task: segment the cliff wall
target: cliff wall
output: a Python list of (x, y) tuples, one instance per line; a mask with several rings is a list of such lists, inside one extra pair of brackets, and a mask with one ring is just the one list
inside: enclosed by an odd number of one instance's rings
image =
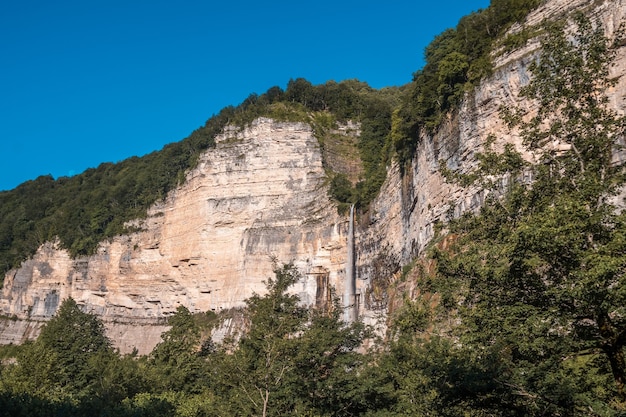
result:
[[(217, 146), (203, 154), (197, 168), (188, 173), (187, 182), (150, 210), (148, 218), (137, 223), (142, 231), (102, 243), (94, 256), (72, 259), (53, 242), (43, 245), (34, 258), (7, 274), (0, 298), (0, 313), (15, 319), (0, 321), (0, 343), (17, 343), (37, 335), (40, 325), (53, 315), (61, 301), (70, 295), (87, 310), (101, 315), (115, 344), (125, 353), (135, 348), (147, 354), (158, 341), (167, 317), (183, 304), (193, 312), (239, 307), (253, 292), (263, 293), (265, 279), (272, 276), (273, 261), (294, 263), (305, 275), (294, 289), (308, 305), (321, 302), (328, 285), (334, 286), (340, 295), (344, 290), (348, 217), (340, 216), (330, 200), (319, 145), (308, 124), (282, 123), (260, 118), (244, 130), (228, 129), (216, 140)], [(402, 174), (398, 166), (392, 163), (380, 194), (367, 213), (359, 217), (356, 229), (357, 300), (361, 317), (372, 323), (385, 314), (387, 303), (386, 287), (398, 276), (402, 266), (419, 254), (433, 237), (436, 223), (480, 206), (484, 197), (479, 189), (462, 189), (445, 183), (437, 169), (441, 159), (451, 168), (468, 169), (488, 136), (493, 135), (501, 142), (519, 143), (519, 135), (508, 130), (498, 115), (500, 106), (526, 106), (532, 114), (532, 104), (518, 100), (518, 91), (529, 79), (528, 67), (539, 44), (531, 41), (525, 48), (495, 57), (496, 71), (470, 94), (456, 114), (450, 116), (435, 135), (422, 134), (411, 166)], [(601, 22), (608, 36), (613, 36), (626, 14), (626, 0), (585, 1), (581, 0), (550, 0), (528, 16), (527, 26), (565, 14), (572, 10), (590, 7)], [(613, 73), (619, 84), (609, 92), (611, 105), (623, 114), (626, 110), (626, 48), (621, 47)]]

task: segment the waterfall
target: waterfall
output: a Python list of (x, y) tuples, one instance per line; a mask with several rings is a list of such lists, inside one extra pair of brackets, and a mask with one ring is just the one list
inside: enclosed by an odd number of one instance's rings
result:
[(354, 203), (350, 208), (349, 223), (347, 241), (347, 258), (345, 272), (344, 301), (345, 312), (344, 313), (346, 322), (354, 322), (357, 318), (357, 311), (358, 307), (356, 301), (356, 285), (355, 262), (354, 224)]

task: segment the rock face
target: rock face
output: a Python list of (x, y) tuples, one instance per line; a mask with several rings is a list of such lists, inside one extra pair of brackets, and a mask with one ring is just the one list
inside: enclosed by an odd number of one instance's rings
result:
[[(309, 305), (325, 302), (330, 284), (340, 293), (344, 293), (348, 218), (339, 214), (327, 195), (328, 190), (319, 145), (309, 125), (298, 123), (280, 123), (260, 118), (244, 130), (228, 129), (216, 140), (217, 146), (203, 154), (197, 168), (190, 172), (185, 183), (152, 209), (147, 219), (138, 223), (143, 231), (102, 243), (95, 255), (73, 260), (53, 242), (42, 246), (34, 258), (7, 274), (0, 298), (0, 314), (15, 318), (0, 321), (0, 343), (17, 343), (37, 335), (40, 324), (52, 316), (63, 299), (70, 296), (80, 304), (102, 317), (115, 344), (125, 353), (136, 347), (142, 354), (150, 351), (166, 327), (165, 320), (181, 304), (193, 311), (221, 310), (239, 306), (254, 292), (263, 293), (265, 279), (272, 276), (273, 261), (294, 262), (304, 276), (293, 290)], [(519, 101), (516, 94), (529, 78), (527, 68), (539, 44), (531, 43), (521, 50), (495, 57), (496, 71), (468, 96), (458, 113), (448, 119), (434, 136), (422, 135), (411, 167), (402, 176), (397, 165), (392, 165), (378, 199), (356, 227), (356, 297), (360, 315), (371, 322), (386, 309), (385, 288), (402, 266), (422, 250), (433, 236), (435, 223), (480, 206), (484, 195), (478, 189), (462, 189), (446, 184), (437, 170), (441, 159), (451, 168), (468, 168), (488, 135), (519, 145), (519, 136), (505, 127), (498, 114), (499, 106), (522, 105), (532, 111), (532, 104)], [(529, 26), (578, 8), (591, 7), (609, 36), (613, 36), (626, 14), (626, 0), (585, 1), (581, 0), (550, 0), (528, 17)], [(623, 114), (626, 109), (626, 48), (621, 47), (613, 73), (620, 81), (609, 93), (612, 106)]]

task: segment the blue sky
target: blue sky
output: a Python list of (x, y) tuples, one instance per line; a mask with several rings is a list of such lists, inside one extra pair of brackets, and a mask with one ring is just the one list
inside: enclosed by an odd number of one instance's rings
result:
[(405, 84), (422, 65), (424, 47), (444, 29), (455, 26), (459, 18), (471, 12), (488, 6), (490, 0), (388, 1), (318, 0), (314, 2), (192, 1), (129, 0), (47, 1), (20, 0), (0, 2), (0, 190), (11, 189), (24, 181), (48, 174), (56, 177), (76, 174), (105, 162), (116, 162), (135, 155), (141, 156), (185, 137), (225, 106), (239, 104), (251, 93), (262, 93), (274, 85), (284, 88), (291, 78), (304, 77), (314, 84), (356, 78), (376, 88)]

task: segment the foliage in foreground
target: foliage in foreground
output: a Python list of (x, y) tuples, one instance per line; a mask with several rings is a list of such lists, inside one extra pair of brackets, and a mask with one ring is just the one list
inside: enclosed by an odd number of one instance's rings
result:
[(193, 315), (182, 306), (170, 320), (171, 329), (162, 335), (162, 340), (148, 357), (122, 356), (112, 350), (99, 318), (82, 311), (73, 299), (65, 300), (54, 318), (45, 326), (36, 342), (22, 346), (16, 363), (0, 369), (0, 415), (48, 416), (53, 415), (153, 416), (286, 415), (355, 415), (369, 409), (367, 392), (360, 385), (360, 372), (366, 364), (367, 356), (357, 351), (369, 331), (360, 323), (346, 324), (341, 321), (341, 309), (337, 301), (321, 310), (309, 310), (301, 305), (298, 297), (287, 292), (301, 277), (292, 264), (276, 268), (275, 278), (267, 281), (267, 294), (253, 296), (247, 300), (245, 311), (248, 329), (237, 342), (231, 340), (215, 346), (206, 335), (206, 319)]
[(577, 33), (568, 38), (561, 24), (548, 27), (540, 56), (530, 67), (533, 77), (520, 94), (537, 104), (538, 113), (527, 120), (520, 109), (503, 110), (503, 118), (522, 133), (524, 149), (533, 155), (533, 162), (524, 161), (519, 153), (508, 144), (502, 153), (492, 150), (490, 140), (475, 172), (463, 176), (449, 172), (449, 176), (463, 183), (479, 183), (489, 193), (479, 215), (468, 214), (451, 225), (451, 231), (456, 237), (450, 250), (434, 250), (439, 283), (454, 282), (457, 288), (453, 305), (462, 321), (458, 336), (462, 352), (477, 352), (502, 371), (491, 381), (509, 393), (497, 395), (509, 412), (526, 415), (618, 415), (626, 410), (626, 363), (624, 359), (626, 339), (626, 213), (619, 208), (624, 204), (618, 197), (626, 184), (625, 167), (614, 158), (623, 155), (622, 145), (626, 119), (609, 108), (605, 92), (616, 82), (608, 76), (619, 39), (613, 44), (580, 13), (573, 18)]

